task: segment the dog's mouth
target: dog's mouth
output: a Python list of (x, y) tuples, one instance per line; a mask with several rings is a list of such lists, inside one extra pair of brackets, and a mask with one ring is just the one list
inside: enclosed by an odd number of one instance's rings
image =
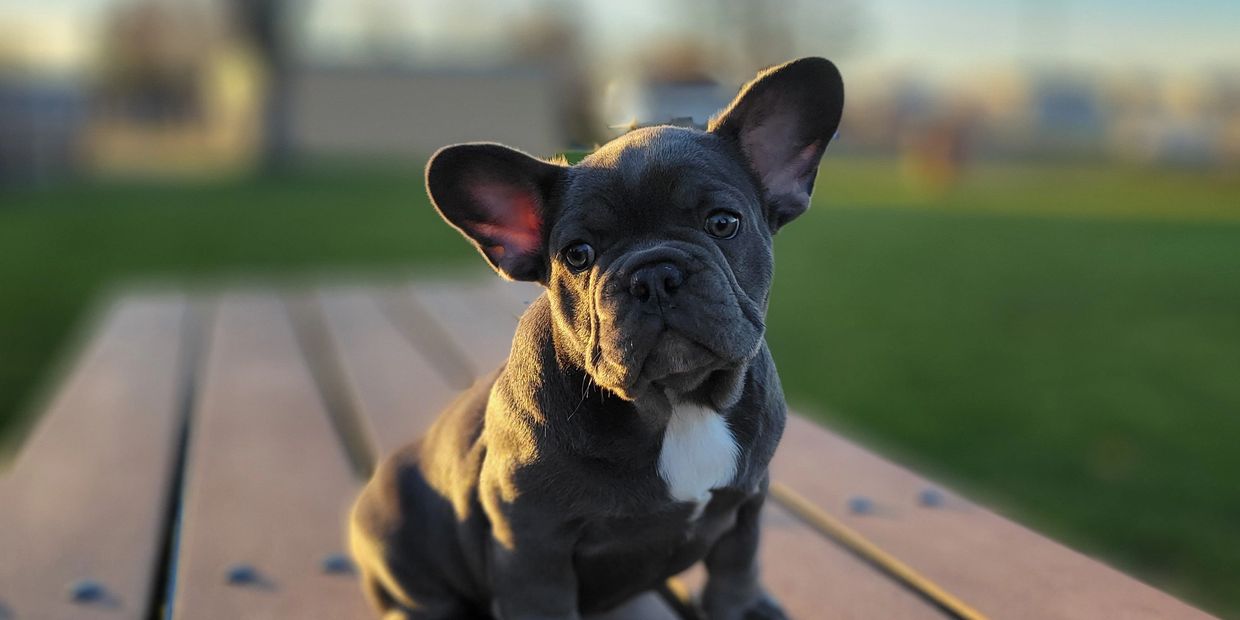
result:
[(653, 388), (663, 392), (686, 393), (700, 387), (714, 372), (742, 364), (747, 358), (739, 358), (732, 352), (720, 352), (677, 329), (665, 327), (655, 335), (643, 352), (633, 349), (631, 344), (609, 354), (601, 349), (601, 359), (594, 373), (596, 382), (627, 400), (636, 400)]
[(643, 381), (656, 386), (677, 391), (688, 391), (700, 385), (711, 372), (724, 365), (718, 354), (678, 331), (666, 329), (642, 361), (630, 384), (635, 384)]

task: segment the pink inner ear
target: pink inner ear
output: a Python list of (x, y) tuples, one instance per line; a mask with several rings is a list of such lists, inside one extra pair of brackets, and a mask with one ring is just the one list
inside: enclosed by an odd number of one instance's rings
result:
[(497, 258), (534, 253), (538, 251), (541, 241), (540, 199), (534, 189), (517, 185), (491, 182), (475, 185), (470, 192), (476, 203), (485, 209), (485, 220), (474, 223), (474, 228), (479, 235), (498, 242), (498, 246), (492, 246)]
[(771, 165), (765, 170), (760, 171), (764, 185), (774, 194), (804, 192), (803, 187), (808, 176), (817, 162), (821, 146), (820, 141), (814, 141), (797, 152), (785, 154), (777, 165)]

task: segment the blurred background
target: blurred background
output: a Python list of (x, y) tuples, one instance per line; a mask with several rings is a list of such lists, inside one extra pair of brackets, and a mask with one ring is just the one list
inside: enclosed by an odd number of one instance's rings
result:
[(0, 440), (17, 444), (79, 320), (110, 286), (123, 281), (311, 277), (324, 273), (399, 274), (482, 263), (429, 208), (420, 169), (432, 149), (462, 140), (498, 140), (540, 155), (580, 154), (636, 125), (668, 123), (700, 126), (759, 68), (804, 54), (832, 57), (845, 75), (848, 102), (839, 138), (827, 152), (811, 212), (781, 233), (768, 336), (793, 404), (906, 464), (942, 478), (1025, 523), (1217, 613), (1240, 615), (1240, 224), (1240, 4), (1229, 0), (943, 0), (792, 0), (785, 2), (681, 0), (0, 0)]

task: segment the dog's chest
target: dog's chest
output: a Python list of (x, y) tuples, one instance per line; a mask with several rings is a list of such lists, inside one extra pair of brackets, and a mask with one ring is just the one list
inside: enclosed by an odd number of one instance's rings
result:
[(696, 405), (683, 404), (677, 405), (666, 428), (659, 458), (659, 474), (666, 484), (671, 497), (678, 501), (698, 503), (698, 513), (711, 498), (711, 489), (722, 487), (730, 483), (736, 475), (739, 448), (725, 419), (712, 409)]

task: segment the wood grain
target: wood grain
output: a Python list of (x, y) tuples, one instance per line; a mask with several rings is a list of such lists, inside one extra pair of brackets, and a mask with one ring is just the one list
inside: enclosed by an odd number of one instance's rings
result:
[[(358, 487), (299, 348), (283, 305), (271, 294), (230, 295), (220, 302), (193, 419), (177, 567), (174, 616), (179, 619), (261, 618), (338, 619), (373, 617), (363, 602), (355, 576), (324, 573), (321, 564), (327, 555), (344, 551), (345, 515)], [(228, 583), (228, 571), (237, 566), (250, 566), (258, 577), (255, 583), (238, 585)]]
[(483, 280), (451, 283), (430, 281), (416, 283), (412, 288), (412, 294), (433, 320), (452, 337), (452, 341), (470, 363), (475, 377), (485, 375), (499, 366), (508, 356), (518, 320), (525, 309), (524, 297), (529, 297), (530, 285), (505, 282), (497, 278)]
[[(760, 556), (762, 580), (765, 586), (793, 618), (808, 620), (820, 618), (869, 619), (873, 618), (928, 619), (945, 617), (935, 608), (908, 590), (879, 573), (829, 540), (825, 539), (778, 505), (769, 501), (764, 505)], [(680, 577), (692, 591), (699, 591), (705, 582), (705, 571), (700, 565)]]
[[(130, 297), (112, 308), (102, 321), (98, 333), (21, 450), (12, 467), (0, 480), (0, 618), (50, 618), (70, 620), (93, 618), (145, 618), (151, 610), (158, 561), (169, 516), (169, 502), (182, 423), (188, 319), (186, 302), (180, 297)], [(107, 592), (99, 601), (87, 604), (70, 601), (71, 583), (86, 579), (95, 581)]]
[(414, 440), (424, 432), (459, 390), (449, 385), (435, 367), (434, 360), (412, 346), (405, 334), (398, 330), (383, 312), (378, 301), (366, 292), (355, 289), (328, 289), (318, 295), (327, 332), (338, 355), (338, 364), (345, 381), (350, 403), (377, 455), (381, 457)]
[[(984, 614), (996, 618), (1209, 618), (1206, 614), (1086, 556), (1065, 547), (966, 500), (802, 418), (792, 415), (772, 468), (772, 476), (935, 583)], [(874, 506), (869, 514), (853, 514), (847, 507), (852, 497), (865, 496)], [(944, 504), (938, 507), (922, 506), (919, 495), (928, 488), (944, 494)]]

